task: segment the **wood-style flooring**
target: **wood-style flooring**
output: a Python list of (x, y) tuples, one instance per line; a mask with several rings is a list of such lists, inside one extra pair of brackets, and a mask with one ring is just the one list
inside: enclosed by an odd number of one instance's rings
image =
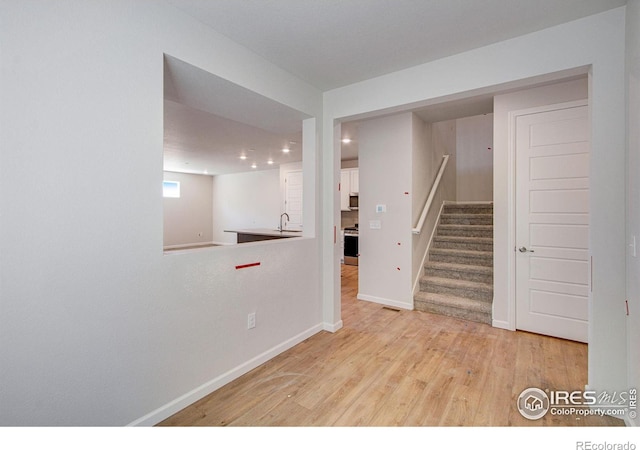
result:
[(344, 327), (335, 333), (320, 332), (162, 422), (160, 426), (623, 426), (622, 420), (608, 417), (553, 416), (549, 414), (534, 422), (521, 416), (516, 407), (516, 399), (525, 388), (583, 390), (587, 380), (587, 348), (585, 344), (522, 332), (512, 332), (485, 325), (422, 312), (389, 309), (377, 304), (357, 300), (357, 266), (342, 266), (342, 315)]

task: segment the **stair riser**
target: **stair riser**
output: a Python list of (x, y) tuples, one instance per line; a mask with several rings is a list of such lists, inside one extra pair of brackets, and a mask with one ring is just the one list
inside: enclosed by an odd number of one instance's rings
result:
[(464, 206), (446, 205), (443, 209), (443, 214), (493, 214), (493, 207), (480, 205), (476, 206)]
[(485, 230), (477, 230), (465, 228), (452, 228), (438, 227), (437, 231), (437, 235), (444, 236), (474, 237), (493, 238), (493, 229)]
[(442, 217), (440, 223), (443, 224), (471, 225), (492, 225), (493, 221), (492, 217), (457, 217)]
[(440, 249), (472, 250), (475, 251), (486, 251), (493, 252), (493, 243), (485, 243), (463, 242), (441, 241), (435, 239), (431, 248)]
[(489, 314), (476, 311), (471, 311), (452, 307), (448, 307), (441, 305), (434, 305), (427, 302), (415, 301), (414, 304), (414, 309), (420, 311), (433, 313), (466, 320), (488, 324), (492, 324), (491, 315)]
[(487, 291), (481, 290), (474, 290), (466, 289), (450, 286), (440, 285), (427, 282), (421, 282), (421, 291), (447, 295), (488, 302), (491, 302), (493, 298), (493, 294), (492, 290)]
[(492, 274), (481, 273), (470, 271), (430, 268), (425, 268), (425, 276), (432, 277), (444, 278), (477, 282), (485, 283), (493, 286), (493, 278)]
[(475, 265), (489, 267), (493, 267), (493, 258), (489, 256), (485, 257), (474, 256), (474, 257), (454, 255), (442, 254), (430, 254), (429, 260), (436, 262), (442, 262), (460, 264)]

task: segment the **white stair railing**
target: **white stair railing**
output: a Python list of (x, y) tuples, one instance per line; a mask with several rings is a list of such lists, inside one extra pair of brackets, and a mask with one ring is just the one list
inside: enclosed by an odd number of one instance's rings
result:
[(449, 155), (444, 155), (439, 169), (436, 177), (417, 224), (412, 230), (412, 234), (420, 234), (424, 225), (426, 219), (438, 189), (449, 159)]

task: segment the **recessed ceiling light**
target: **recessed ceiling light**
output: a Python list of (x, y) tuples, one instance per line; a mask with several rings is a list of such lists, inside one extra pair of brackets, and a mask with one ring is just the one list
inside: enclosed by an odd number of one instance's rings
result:
[(246, 160), (247, 158), (247, 156), (245, 155), (241, 155), (240, 158), (242, 160)]
[(253, 163), (251, 166), (251, 168), (256, 169), (257, 168), (257, 164)]
[(349, 143), (353, 141), (349, 138), (344, 138), (343, 140), (342, 138), (342, 143), (348, 144)]
[(290, 149), (288, 148), (283, 148), (282, 151), (284, 153), (289, 153), (290, 151)]
[(266, 162), (270, 165), (274, 164), (274, 161), (273, 160), (269, 160)]

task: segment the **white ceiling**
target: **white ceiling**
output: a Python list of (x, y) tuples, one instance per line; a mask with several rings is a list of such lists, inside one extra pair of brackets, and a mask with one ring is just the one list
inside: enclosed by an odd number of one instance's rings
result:
[[(165, 55), (164, 74), (164, 170), (168, 171), (215, 175), (277, 168), (280, 164), (302, 161), (302, 120), (309, 117), (300, 112), (278, 103), (175, 58)], [(282, 153), (283, 148), (289, 148), (289, 153)], [(244, 160), (239, 156), (247, 156)]]
[[(597, 13), (626, 4), (625, 0), (243, 0), (166, 0), (172, 5), (323, 91), (406, 68)], [(301, 160), (300, 144), (291, 144), (292, 154), (286, 156), (278, 151), (290, 141), (300, 143), (302, 114), (176, 59), (167, 56), (165, 63), (165, 170), (215, 174), (253, 170), (247, 166), (255, 160), (259, 169), (275, 167), (265, 165), (269, 157), (277, 163)], [(491, 95), (431, 106), (415, 112), (428, 122), (492, 112)], [(357, 158), (357, 142), (343, 146), (343, 159)], [(343, 134), (357, 134), (357, 123), (343, 125)], [(237, 157), (245, 151), (252, 160), (242, 161)]]
[(169, 0), (171, 4), (275, 64), (324, 91), (395, 71), (539, 30), (624, 5), (625, 0)]

